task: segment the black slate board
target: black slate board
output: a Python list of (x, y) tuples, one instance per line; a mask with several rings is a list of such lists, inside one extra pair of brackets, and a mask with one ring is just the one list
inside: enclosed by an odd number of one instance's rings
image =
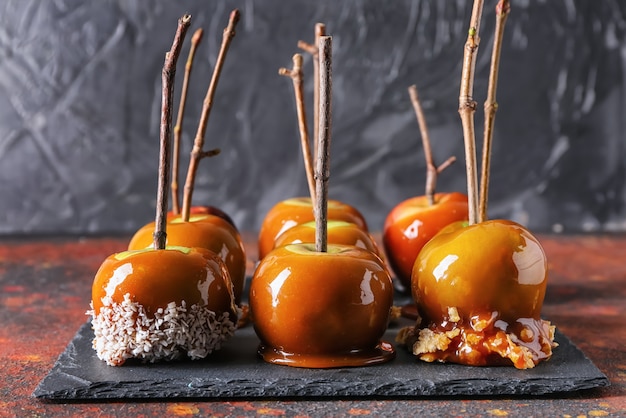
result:
[[(511, 367), (474, 367), (418, 361), (404, 349), (398, 347), (396, 360), (377, 366), (320, 370), (295, 368), (265, 363), (256, 356), (258, 340), (251, 325), (242, 329), (217, 352), (205, 360), (150, 364), (129, 361), (122, 367), (111, 367), (99, 360), (91, 346), (93, 335), (89, 321), (80, 328), (51, 371), (40, 383), (32, 395), (38, 398), (55, 401), (121, 399), (226, 398), (287, 398), (346, 397), (412, 398), (443, 396), (459, 396), (540, 395), (578, 391), (610, 385), (607, 377), (566, 337), (557, 331), (556, 340), (559, 344), (550, 360), (528, 370), (517, 370)], [(391, 327), (384, 338), (392, 343), (399, 327)]]

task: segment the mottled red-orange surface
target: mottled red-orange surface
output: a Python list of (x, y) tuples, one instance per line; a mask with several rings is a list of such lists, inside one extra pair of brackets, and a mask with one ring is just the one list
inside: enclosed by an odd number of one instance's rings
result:
[[(577, 345), (608, 377), (611, 383), (609, 387), (564, 396), (490, 399), (349, 400), (265, 400), (221, 402), (215, 401), (131, 402), (46, 403), (31, 397), (33, 390), (48, 373), (59, 355), (86, 319), (85, 312), (91, 297), (91, 284), (96, 270), (107, 255), (125, 249), (128, 238), (37, 238), (0, 240), (0, 358), (3, 362), (0, 368), (0, 416), (46, 416), (104, 417), (125, 416), (150, 417), (177, 416), (285, 416), (296, 417), (319, 416), (473, 416), (626, 416), (626, 252), (626, 235), (612, 236), (539, 236), (550, 262), (550, 279), (543, 314)], [(249, 273), (253, 267), (255, 244), (252, 236), (245, 239), (250, 252)]]

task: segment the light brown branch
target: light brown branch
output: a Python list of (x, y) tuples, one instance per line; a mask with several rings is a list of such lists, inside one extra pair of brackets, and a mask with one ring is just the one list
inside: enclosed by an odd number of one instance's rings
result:
[(311, 154), (304, 100), (303, 77), (302, 63), (303, 59), (301, 54), (295, 54), (292, 59), (293, 61), (293, 66), (291, 70), (284, 68), (279, 69), (279, 75), (289, 76), (292, 79), (295, 97), (302, 152), (307, 181), (310, 195), (313, 206), (315, 207), (315, 182), (313, 168), (313, 159)]
[(433, 160), (431, 144), (426, 122), (422, 107), (419, 98), (416, 85), (412, 85), (408, 89), (410, 97), (416, 116), (420, 130), (426, 164), (426, 174), (425, 195), (427, 198), (429, 205), (434, 205), (437, 179), (439, 174), (457, 159), (453, 156), (451, 157), (438, 167), (436, 167)]
[(180, 206), (178, 190), (180, 144), (182, 135), (182, 125), (185, 111), (189, 80), (197, 47), (201, 41), (203, 34), (203, 30), (199, 27), (192, 36), (190, 49), (186, 63), (184, 77), (182, 86), (179, 106), (176, 124), (174, 128), (174, 139), (172, 159), (172, 179), (171, 186), (172, 208), (173, 214), (178, 215), (180, 212)]
[(479, 222), (483, 222), (487, 220), (488, 194), (490, 171), (490, 162), (495, 118), (498, 107), (496, 96), (499, 68), (505, 23), (510, 12), (510, 2), (507, 0), (500, 0), (496, 6), (496, 23), (490, 70), (487, 98), (484, 104), (485, 119), (484, 124), (483, 147), (480, 188), (479, 209)]
[(416, 85), (412, 85), (408, 89), (410, 97), (417, 119), (421, 135), (426, 165), (426, 175), (425, 194), (430, 205), (434, 205), (434, 199), (437, 177), (437, 170), (433, 162), (432, 152), (429, 135), (425, 118), (421, 104), (419, 99)]
[(471, 20), (467, 39), (464, 50), (462, 75), (461, 80), (459, 100), (459, 113), (462, 121), (465, 150), (468, 196), (468, 216), (470, 226), (478, 222), (478, 205), (476, 155), (474, 116), (477, 105), (473, 98), (474, 73), (475, 71), (476, 57), (480, 39), (479, 32), (483, 6), (483, 0), (474, 0)]
[(221, 47), (216, 62), (208, 89), (203, 103), (203, 107), (199, 124), (191, 153), (190, 162), (188, 169), (184, 191), (183, 206), (181, 215), (184, 222), (189, 220), (192, 197), (196, 174), (199, 162), (202, 158), (206, 128), (212, 107), (214, 96), (227, 52), (231, 42), (235, 35), (235, 28), (240, 18), (240, 12), (236, 9), (231, 12), (228, 24), (223, 33), (223, 37)]
[(320, 54), (319, 58), (320, 82), (319, 135), (317, 140), (319, 153), (316, 156), (316, 168), (315, 172), (316, 186), (316, 205), (315, 209), (316, 233), (316, 252), (327, 252), (327, 211), (328, 185), (330, 174), (330, 157), (331, 123), (332, 71), (332, 37), (328, 36), (321, 36), (318, 46)]
[(158, 185), (155, 224), (155, 229), (153, 235), (153, 245), (154, 249), (164, 249), (166, 245), (166, 231), (168, 204), (168, 187), (170, 170), (171, 146), (171, 132), (174, 82), (175, 78), (176, 66), (184, 38), (191, 22), (191, 15), (185, 15), (178, 20), (178, 24), (173, 43), (170, 50), (166, 55), (162, 73), (162, 96), (160, 130), (160, 144)]
[(326, 35), (326, 26), (322, 23), (316, 23), (315, 28), (315, 33), (314, 44), (312, 45), (302, 41), (298, 41), (298, 47), (309, 53), (312, 57), (314, 70), (313, 75), (314, 82), (313, 95), (314, 118), (313, 125), (313, 138), (315, 138), (314, 153), (315, 158), (317, 158), (317, 139), (319, 135), (318, 129), (319, 127), (320, 85), (319, 46), (320, 38)]

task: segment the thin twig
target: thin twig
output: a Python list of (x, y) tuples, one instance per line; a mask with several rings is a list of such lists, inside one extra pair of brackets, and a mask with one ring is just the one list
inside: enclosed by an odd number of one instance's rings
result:
[(320, 96), (318, 153), (316, 157), (316, 168), (315, 172), (316, 186), (316, 207), (315, 211), (316, 231), (316, 252), (327, 252), (327, 213), (328, 183), (330, 175), (330, 152), (331, 130), (331, 108), (332, 86), (332, 37), (328, 36), (322, 36), (318, 45), (320, 54), (319, 58), (320, 74)]
[(203, 156), (204, 138), (213, 102), (214, 95), (224, 62), (227, 51), (232, 40), (235, 35), (235, 27), (240, 18), (240, 12), (236, 9), (231, 12), (228, 24), (223, 33), (223, 37), (221, 46), (206, 95), (203, 103), (203, 107), (199, 124), (195, 138), (184, 188), (183, 206), (181, 215), (184, 222), (189, 220), (192, 197), (196, 174), (199, 162)]
[(315, 28), (315, 33), (314, 44), (312, 45), (302, 41), (298, 41), (298, 47), (309, 53), (312, 57), (314, 70), (313, 75), (314, 82), (313, 95), (314, 120), (313, 123), (313, 138), (315, 139), (314, 150), (314, 155), (317, 159), (317, 139), (319, 135), (318, 131), (319, 127), (320, 85), (319, 47), (318, 47), (321, 37), (326, 35), (326, 26), (322, 23), (316, 23)]
[(425, 117), (423, 111), (419, 98), (416, 85), (412, 85), (408, 89), (410, 97), (416, 116), (420, 130), (426, 164), (426, 174), (425, 195), (430, 206), (435, 204), (435, 195), (438, 176), (442, 171), (456, 161), (456, 156), (449, 157), (444, 163), (437, 167), (434, 163), (429, 135)]
[(180, 145), (182, 134), (182, 126), (185, 110), (189, 81), (195, 55), (197, 48), (202, 39), (203, 33), (203, 29), (199, 28), (194, 33), (191, 40), (191, 45), (186, 64), (184, 77), (182, 86), (179, 106), (176, 124), (174, 128), (174, 139), (172, 155), (172, 180), (171, 184), (172, 210), (173, 214), (178, 215), (180, 212), (180, 206), (178, 190), (179, 164)]
[(510, 12), (510, 2), (507, 0), (500, 0), (496, 6), (496, 20), (494, 40), (492, 52), (487, 98), (484, 104), (485, 119), (484, 124), (483, 147), (480, 188), (479, 209), (479, 222), (483, 222), (487, 220), (488, 193), (489, 184), (490, 164), (493, 134), (493, 130), (498, 104), (496, 100), (496, 95), (499, 67), (505, 23)]
[(313, 169), (313, 161), (311, 153), (304, 100), (303, 77), (302, 63), (303, 59), (301, 54), (295, 54), (292, 59), (293, 63), (292, 69), (280, 68), (278, 74), (288, 76), (292, 79), (295, 97), (302, 151), (305, 169), (309, 191), (313, 207), (315, 207), (315, 181)]
[(475, 131), (474, 126), (474, 115), (477, 105), (473, 97), (473, 92), (474, 76), (477, 52), (480, 40), (479, 35), (480, 23), (483, 7), (483, 0), (474, 0), (472, 13), (468, 35), (464, 50), (462, 75), (461, 80), (459, 100), (459, 113), (462, 121), (465, 150), (468, 196), (468, 218), (470, 226), (478, 222), (478, 204), (476, 158)]
[(170, 170), (169, 169), (171, 153), (171, 132), (174, 82), (176, 69), (176, 64), (181, 50), (183, 41), (191, 22), (191, 15), (185, 15), (178, 20), (178, 25), (171, 49), (166, 55), (162, 73), (162, 98), (160, 128), (160, 144), (159, 167), (157, 199), (155, 222), (155, 229), (153, 235), (153, 245), (154, 249), (164, 249), (166, 245), (166, 232), (168, 201), (168, 187)]

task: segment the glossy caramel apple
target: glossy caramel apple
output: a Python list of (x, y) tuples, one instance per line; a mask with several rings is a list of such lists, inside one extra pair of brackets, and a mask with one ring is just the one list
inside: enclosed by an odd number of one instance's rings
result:
[[(353, 223), (342, 221), (332, 220), (327, 222), (327, 239), (329, 244), (338, 244), (355, 246), (370, 251), (379, 256), (381, 254), (374, 238), (366, 231), (357, 225)], [(289, 229), (277, 237), (275, 241), (275, 247), (278, 247), (290, 244), (309, 243), (315, 243), (316, 228), (315, 221), (312, 221), (297, 225)]]
[[(260, 229), (258, 241), (259, 261), (274, 248), (276, 238), (288, 229), (300, 224), (307, 222), (314, 221), (314, 213), (312, 204), (310, 198), (302, 197), (297, 197), (278, 202), (267, 214), (264, 219)], [(354, 207), (336, 200), (328, 200), (327, 216), (328, 220), (340, 220), (353, 223), (367, 231), (367, 224), (362, 214)]]
[(468, 219), (467, 195), (456, 192), (449, 193), (435, 193), (433, 204), (429, 204), (427, 196), (423, 195), (406, 199), (394, 207), (386, 217), (383, 229), (383, 245), (388, 263), (395, 275), (406, 289), (410, 289), (413, 266), (417, 257), (423, 246), (445, 226), (456, 221)]
[(328, 245), (328, 252), (316, 252), (314, 244), (293, 244), (274, 249), (259, 264), (252, 279), (250, 294), (250, 308), (255, 330), (261, 341), (259, 353), (265, 361), (295, 367), (322, 368), (362, 366), (389, 361), (396, 355), (393, 346), (380, 340), (387, 328), (393, 301), (393, 289), (391, 279), (380, 258), (369, 251), (352, 246)]
[(491, 220), (464, 227), (461, 222), (447, 228), (425, 245), (415, 262), (412, 280), (412, 291), (421, 319), (414, 333), (415, 340), (410, 343), (413, 353), (425, 361), (444, 361), (470, 365), (513, 365), (517, 368), (529, 368), (552, 355), (554, 328), (540, 317), (548, 278), (547, 259), (539, 241), (523, 226), (508, 220)]
[(111, 365), (120, 365), (130, 358), (136, 358), (146, 361), (173, 360), (185, 354), (192, 359), (202, 358), (220, 347), (222, 341), (233, 334), (237, 320), (237, 313), (230, 278), (222, 260), (209, 250), (201, 248), (168, 247), (163, 250), (147, 249), (123, 252), (109, 256), (102, 264), (95, 276), (92, 287), (91, 316), (95, 336), (93, 344), (99, 358)]
[[(208, 214), (191, 215), (188, 222), (183, 221), (180, 215), (168, 217), (167, 226), (167, 246), (201, 247), (208, 249), (215, 253), (222, 259), (228, 270), (233, 284), (236, 303), (240, 303), (245, 283), (246, 263), (246, 257), (243, 242), (239, 233), (231, 224), (221, 217)], [(152, 245), (154, 228), (154, 222), (151, 222), (138, 230), (130, 241), (128, 249), (133, 250), (142, 249)]]

